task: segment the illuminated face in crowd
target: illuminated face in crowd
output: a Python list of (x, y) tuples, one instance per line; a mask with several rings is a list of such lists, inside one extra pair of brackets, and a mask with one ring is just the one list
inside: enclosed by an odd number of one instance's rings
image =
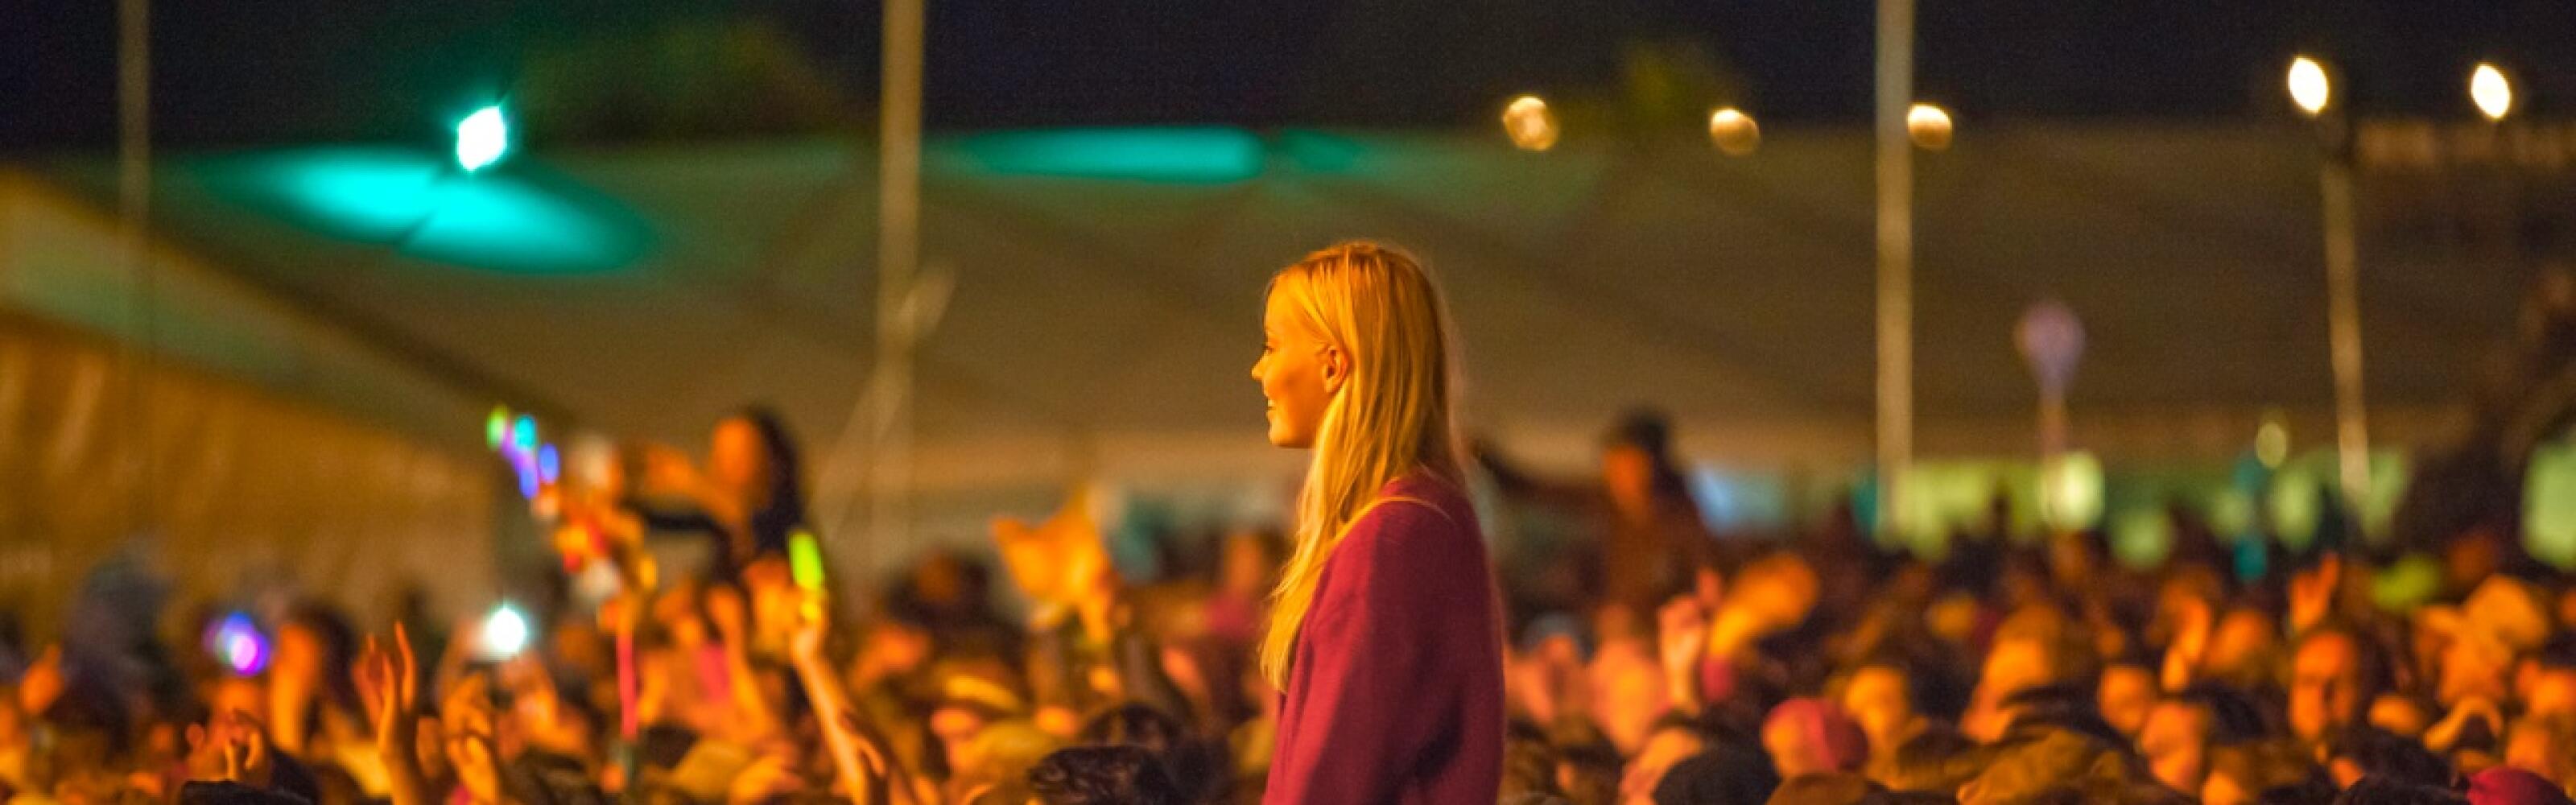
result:
[(2183, 701), (2169, 701), (2155, 704), (2148, 712), (2138, 735), (2138, 746), (2158, 781), (2178, 791), (2198, 792), (2202, 790), (2207, 774), (2208, 737), (2211, 726), (2211, 714), (2204, 708)]
[(742, 491), (760, 490), (765, 486), (765, 452), (757, 426), (748, 418), (734, 417), (720, 421), (712, 433), (710, 451), (710, 471), (717, 483), (728, 489)]
[(1266, 402), (1269, 441), (1277, 447), (1313, 448), (1328, 404), (1348, 375), (1348, 359), (1343, 351), (1327, 342), (1306, 319), (1299, 307), (1304, 285), (1292, 276), (1283, 276), (1269, 295), (1265, 311), (1262, 355), (1252, 368), (1251, 376), (1259, 382)]
[(1612, 445), (1604, 450), (1601, 458), (1604, 484), (1614, 502), (1632, 515), (1649, 511), (1652, 506), (1655, 463), (1653, 458), (1646, 450), (1630, 445)]
[(2313, 743), (2356, 720), (2364, 701), (2360, 648), (2351, 636), (2336, 632), (2327, 632), (2303, 641), (2294, 658), (2288, 708), (2288, 715), (2293, 731), (2300, 739)]
[(1872, 751), (1892, 753), (1899, 734), (1915, 717), (1905, 675), (1894, 668), (1872, 665), (1855, 672), (1845, 686), (1840, 703), (1873, 742)]
[(2156, 697), (2156, 681), (2153, 674), (2142, 666), (2118, 665), (2106, 669), (2102, 675), (2098, 692), (2098, 707), (2105, 720), (2122, 734), (2133, 738), (2139, 735)]

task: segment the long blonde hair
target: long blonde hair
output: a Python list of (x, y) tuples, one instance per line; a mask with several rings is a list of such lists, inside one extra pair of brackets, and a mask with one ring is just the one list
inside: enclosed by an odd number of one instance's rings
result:
[(1457, 386), (1448, 316), (1435, 283), (1420, 263), (1400, 250), (1367, 241), (1350, 241), (1320, 250), (1273, 276), (1267, 294), (1289, 294), (1301, 325), (1348, 357), (1349, 375), (1325, 406), (1306, 478), (1297, 501), (1293, 551), (1274, 594), (1259, 657), (1262, 675), (1284, 691), (1292, 652), (1323, 568), (1351, 524), (1379, 501), (1379, 491), (1396, 478), (1418, 471), (1455, 483), (1463, 476), (1451, 411)]

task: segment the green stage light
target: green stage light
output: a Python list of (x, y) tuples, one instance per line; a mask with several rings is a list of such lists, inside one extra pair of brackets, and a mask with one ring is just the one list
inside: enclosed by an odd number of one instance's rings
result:
[(982, 170), (1005, 175), (1042, 176), (1187, 184), (1221, 184), (1250, 180), (1262, 174), (1268, 154), (1260, 138), (1245, 130), (1223, 127), (1057, 129), (986, 133), (967, 136), (947, 145), (953, 155)]
[(429, 152), (384, 146), (324, 146), (270, 151), (211, 159), (198, 170), (201, 179), (222, 197), (245, 208), (316, 233), (351, 242), (381, 245), (418, 259), (516, 274), (577, 274), (609, 271), (629, 266), (649, 253), (655, 237), (651, 222), (612, 197), (534, 164), (527, 170), (464, 176)]

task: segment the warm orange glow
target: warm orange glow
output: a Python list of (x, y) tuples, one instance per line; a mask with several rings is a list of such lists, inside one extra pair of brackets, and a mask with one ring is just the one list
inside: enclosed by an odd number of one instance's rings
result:
[(1760, 140), (1759, 127), (1752, 117), (1733, 107), (1716, 109), (1710, 116), (1709, 131), (1713, 144), (1722, 152), (1732, 156), (1745, 156), (1757, 150)]
[(1534, 95), (1525, 95), (1514, 99), (1507, 107), (1501, 118), (1505, 131), (1517, 148), (1532, 151), (1546, 151), (1555, 144), (1559, 136), (1558, 123), (1544, 100)]
[(1912, 106), (1907, 117), (1907, 130), (1913, 142), (1924, 149), (1935, 151), (1947, 150), (1953, 138), (1953, 122), (1950, 115), (1939, 106), (1926, 103), (1917, 103)]

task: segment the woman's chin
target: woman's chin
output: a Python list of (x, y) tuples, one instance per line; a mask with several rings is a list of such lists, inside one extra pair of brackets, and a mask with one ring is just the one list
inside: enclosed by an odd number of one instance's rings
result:
[(1272, 426), (1267, 432), (1268, 439), (1274, 447), (1290, 449), (1305, 449), (1311, 447), (1313, 440), (1309, 438), (1302, 438), (1287, 429), (1280, 427), (1274, 422)]

